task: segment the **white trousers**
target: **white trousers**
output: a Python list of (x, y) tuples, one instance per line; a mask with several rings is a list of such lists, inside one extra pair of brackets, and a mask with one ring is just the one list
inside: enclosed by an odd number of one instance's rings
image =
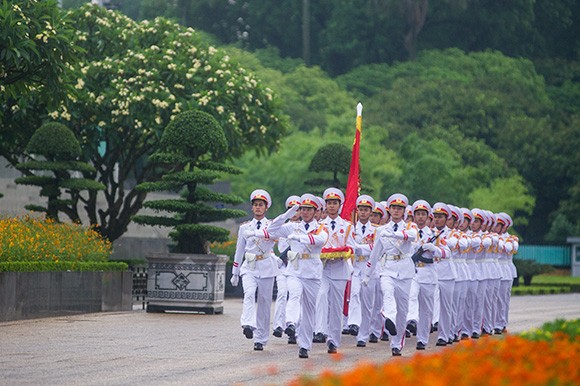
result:
[(368, 285), (362, 285), (360, 276), (358, 275), (352, 277), (351, 284), (351, 297), (349, 307), (348, 325), (355, 325), (359, 326), (359, 332), (357, 336), (357, 341), (362, 341), (367, 342), (371, 331), (371, 324), (373, 308), (375, 304), (376, 287), (379, 285), (376, 279), (369, 281)]
[(456, 281), (455, 283), (453, 300), (452, 333), (460, 336), (462, 330), (465, 313), (465, 306), (469, 282), (467, 281)]
[(468, 286), (466, 294), (465, 309), (462, 328), (461, 329), (463, 334), (471, 335), (474, 330), (475, 314), (477, 299), (479, 288), (479, 280), (473, 280), (468, 282)]
[[(254, 328), (254, 342), (266, 345), (269, 335), (270, 317), (274, 277), (266, 278), (257, 278), (252, 275), (245, 274), (241, 277), (244, 291), (243, 308), (240, 320), (242, 326), (247, 325)], [(256, 292), (257, 294), (257, 303), (256, 300)]]
[(453, 308), (452, 304), (453, 302), (453, 296), (455, 284), (455, 280), (439, 280), (438, 284), (440, 295), (440, 310), (438, 328), (438, 338), (446, 341), (446, 342), (453, 338), (452, 326)]
[(511, 297), (511, 288), (514, 280), (501, 280), (498, 293), (498, 310), (495, 319), (494, 328), (502, 329), (507, 326), (508, 322), (509, 308)]
[(490, 279), (479, 280), (478, 291), (476, 294), (475, 310), (474, 315), (474, 322), (473, 333), (481, 334), (483, 326), (484, 311), (487, 288), (490, 282)]
[(374, 300), (371, 311), (370, 320), (370, 332), (377, 337), (380, 338), (382, 334), (384, 327), (384, 317), (382, 313), (383, 301), (383, 293), (381, 287), (379, 278), (372, 278), (369, 282), (369, 288), (374, 288)]
[(343, 322), (343, 312), (345, 291), (347, 280), (331, 279), (325, 276), (323, 271), (323, 276), (316, 304), (316, 332), (321, 332), (325, 331), (327, 336), (327, 343), (333, 343), (336, 347), (340, 347)]
[(287, 279), (285, 275), (278, 275), (276, 277), (277, 295), (275, 303), (274, 318), (274, 329), (278, 327), (285, 328), (285, 314), (287, 302), (288, 295), (287, 284)]
[(312, 340), (314, 331), (316, 307), (316, 300), (320, 287), (321, 279), (306, 279), (293, 276), (287, 276), (287, 284), (289, 296), (286, 311), (286, 325), (293, 324), (297, 326), (297, 342), (300, 348), (311, 350), (312, 346)]
[(434, 300), (434, 296), (437, 285), (435, 284), (429, 284), (419, 283), (419, 292), (418, 296), (419, 314), (417, 328), (417, 342), (421, 342), (427, 345), (429, 340), (431, 326), (431, 322), (433, 317)]
[(500, 279), (490, 279), (487, 286), (484, 306), (483, 329), (489, 332), (493, 332), (495, 316), (494, 316), (497, 311), (497, 304), (498, 302), (497, 297), (499, 289)]
[(419, 284), (415, 275), (412, 280), (411, 285), (409, 296), (409, 308), (407, 317), (407, 321), (413, 321), (417, 322), (419, 317), (419, 304), (418, 300), (419, 292)]
[(380, 281), (383, 294), (383, 308), (382, 313), (385, 318), (388, 318), (396, 324), (397, 335), (391, 336), (390, 343), (391, 348), (395, 348), (402, 349), (404, 342), (409, 302), (409, 295), (412, 279), (399, 279), (388, 276), (381, 276)]
[(434, 324), (439, 322), (440, 312), (440, 293), (439, 286), (437, 283), (436, 286), (434, 296), (434, 301), (433, 318), (432, 323)]

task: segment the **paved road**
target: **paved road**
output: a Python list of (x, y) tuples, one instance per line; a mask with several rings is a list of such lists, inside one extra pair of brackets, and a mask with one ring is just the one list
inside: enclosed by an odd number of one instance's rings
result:
[[(387, 341), (369, 345), (365, 348), (355, 348), (355, 337), (345, 336), (338, 357), (327, 354), (324, 345), (315, 344), (308, 360), (297, 358), (297, 347), (288, 345), (285, 339), (272, 338), (263, 352), (252, 351), (252, 342), (244, 337), (239, 326), (239, 317), (241, 313), (241, 299), (226, 299), (224, 315), (203, 315), (172, 313), (164, 314), (149, 314), (141, 310), (79, 315), (0, 323), (0, 385), (117, 385), (121, 384), (248, 385), (282, 384), (302, 374), (316, 375), (325, 367), (336, 371), (347, 370), (359, 361), (375, 362), (400, 359), (391, 357)], [(573, 319), (580, 318), (580, 294), (529, 296), (512, 297), (509, 331), (518, 332), (540, 326), (545, 322), (560, 318)], [(416, 339), (410, 338), (403, 352), (403, 356), (414, 355)], [(426, 352), (452, 348), (435, 348), (432, 340)]]

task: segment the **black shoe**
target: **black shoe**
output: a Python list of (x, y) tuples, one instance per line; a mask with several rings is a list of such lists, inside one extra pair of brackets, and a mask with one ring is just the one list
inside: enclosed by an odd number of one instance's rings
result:
[(258, 342), (257, 342), (255, 343), (254, 344), (254, 350), (257, 351), (263, 351), (263, 344)]
[(485, 330), (482, 330), (482, 335), (481, 333), (482, 338), (484, 336), (491, 336), (492, 334), (492, 332), (489, 332)]
[(316, 343), (325, 343), (326, 341), (326, 337), (324, 334), (319, 332), (320, 333), (315, 333), (313, 338), (313, 342)]
[(304, 348), (300, 348), (299, 351), (299, 358), (308, 358), (308, 350)]
[(384, 330), (381, 336), (381, 339), (379, 340), (384, 341), (389, 341), (389, 336), (387, 332), (385, 331)]
[(474, 332), (471, 337), (473, 339), (479, 339), (480, 337), (480, 335), (479, 334)]
[(296, 333), (296, 329), (294, 325), (292, 324), (291, 324), (287, 326), (284, 332), (286, 332), (284, 333), (290, 337), (295, 337)]
[(360, 347), (366, 347), (366, 342), (362, 341), (357, 341), (357, 345), (355, 346)]
[(469, 335), (465, 333), (462, 333), (461, 336), (461, 340), (467, 340), (469, 339)]
[(406, 338), (410, 338), (411, 336), (411, 332), (408, 330), (405, 331), (405, 336)]
[(297, 342), (297, 340), (295, 336), (291, 337), (288, 337), (288, 344), (296, 344)]
[(350, 330), (348, 328), (344, 328), (343, 330), (342, 328), (342, 335), (348, 335), (350, 334)]
[(426, 345), (422, 342), (418, 341), (416, 346), (416, 350), (424, 350), (426, 349)]
[(500, 335), (502, 334), (502, 330), (498, 328), (494, 329), (494, 334), (496, 335)]
[(406, 328), (412, 335), (416, 336), (417, 332), (417, 324), (414, 320), (410, 320), (412, 321), (409, 321), (406, 327)]
[(438, 322), (435, 322), (432, 326), (432, 332), (434, 332), (438, 331)]
[(243, 325), (243, 333), (247, 339), (252, 339), (253, 337), (253, 329), (249, 326), (245, 325), (244, 327)]
[(371, 333), (369, 337), (369, 343), (378, 343), (378, 337)]
[(283, 327), (277, 327), (273, 332), (273, 336), (274, 336), (279, 338), (283, 336), (282, 335), (284, 331), (282, 328)]
[(392, 348), (392, 356), (401, 356), (402, 354), (401, 355), (401, 350), (397, 348)]
[(453, 342), (457, 343), (458, 342), (460, 341), (459, 336), (456, 334), (455, 333), (453, 340)]
[(386, 318), (385, 323), (385, 328), (389, 333), (392, 337), (393, 336), (397, 335), (397, 332), (396, 327), (392, 320), (391, 320), (388, 318)]
[(330, 354), (336, 354), (337, 352), (337, 348), (335, 344), (331, 342), (328, 345), (328, 351), (326, 351)]
[(455, 341), (451, 338), (447, 341), (448, 345), (452, 345), (454, 342)]
[(447, 344), (447, 342), (443, 339), (439, 338), (436, 343), (436, 346), (446, 346)]
[(349, 325), (349, 334), (353, 336), (357, 336), (359, 331), (359, 326), (355, 325)]

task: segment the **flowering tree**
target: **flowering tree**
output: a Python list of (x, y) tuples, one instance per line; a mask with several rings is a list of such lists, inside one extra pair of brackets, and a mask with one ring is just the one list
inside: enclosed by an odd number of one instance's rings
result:
[(146, 193), (135, 190), (134, 186), (149, 179), (155, 179), (154, 169), (147, 161), (147, 157), (156, 150), (164, 127), (180, 112), (195, 109), (203, 111), (213, 116), (223, 129), (227, 142), (227, 155), (237, 157), (249, 150), (265, 153), (275, 151), (287, 125), (270, 90), (262, 86), (258, 79), (230, 59), (225, 53), (204, 44), (201, 35), (192, 30), (162, 18), (138, 23), (117, 12), (108, 11), (101, 7), (86, 5), (71, 12), (69, 17), (75, 20), (78, 31), (75, 43), (86, 50), (86, 55), (72, 69), (76, 74), (75, 91), (64, 104), (49, 114), (52, 119), (59, 120), (74, 130), (83, 147), (85, 159), (91, 162), (97, 170), (99, 180), (107, 187), (104, 192), (106, 208), (97, 208), (97, 192), (91, 192), (87, 198), (80, 197), (92, 224), (98, 224), (103, 235), (112, 241), (124, 234), (131, 218), (142, 206)]

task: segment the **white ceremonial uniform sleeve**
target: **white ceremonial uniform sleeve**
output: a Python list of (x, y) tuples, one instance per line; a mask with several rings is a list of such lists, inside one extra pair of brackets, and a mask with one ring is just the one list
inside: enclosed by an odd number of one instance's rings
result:
[[(242, 264), (245, 251), (246, 247), (246, 241), (244, 237), (238, 237), (236, 245), (236, 250), (234, 256), (234, 261), (232, 270), (232, 274), (237, 275), (239, 275), (240, 269), (241, 264)], [(239, 233), (242, 229), (241, 228), (245, 225), (241, 225)]]
[(300, 243), (310, 245), (314, 245), (321, 246), (325, 245), (327, 241), (329, 236), (327, 231), (323, 229), (318, 234), (314, 233), (302, 234), (299, 235), (300, 239)]
[(371, 277), (378, 264), (378, 259), (382, 256), (384, 248), (382, 241), (379, 240), (377, 243), (375, 243), (374, 247), (371, 252), (369, 261), (367, 263), (367, 267), (365, 273), (366, 277)]
[(474, 250), (476, 250), (480, 248), (481, 244), (481, 237), (480, 237), (476, 235), (472, 235), (471, 238), (471, 248)]
[[(281, 227), (286, 224), (286, 221), (293, 217), (298, 210), (299, 209), (298, 205), (294, 205), (294, 206), (288, 209), (285, 213), (281, 214), (272, 220), (268, 226), (268, 232), (271, 234), (276, 234)], [(279, 236), (275, 237), (278, 238)]]
[(482, 239), (482, 244), (485, 249), (489, 248), (492, 244), (492, 240), (491, 237), (484, 236)]
[(462, 235), (459, 240), (459, 249), (460, 251), (464, 251), (469, 248), (469, 241), (467, 237), (468, 236)]
[(452, 250), (455, 249), (458, 243), (458, 240), (454, 233), (448, 238), (446, 239), (447, 245), (451, 251)]

